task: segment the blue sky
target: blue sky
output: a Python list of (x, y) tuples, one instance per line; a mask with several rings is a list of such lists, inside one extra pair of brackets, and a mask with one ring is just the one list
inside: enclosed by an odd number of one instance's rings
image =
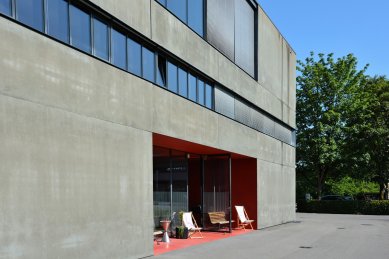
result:
[(303, 60), (308, 56), (310, 51), (317, 53), (334, 53), (335, 57), (340, 57), (352, 53), (358, 58), (359, 66), (360, 70), (365, 64), (369, 63), (370, 65), (367, 71), (367, 75), (385, 75), (389, 79), (389, 0), (258, 0), (259, 3), (290, 44), (297, 54), (298, 59)]

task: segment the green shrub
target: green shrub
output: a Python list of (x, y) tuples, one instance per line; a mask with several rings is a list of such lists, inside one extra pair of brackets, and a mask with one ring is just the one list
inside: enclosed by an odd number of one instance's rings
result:
[(342, 214), (354, 214), (377, 215), (389, 215), (389, 200), (375, 201), (357, 201), (359, 200), (351, 201), (336, 200), (332, 201), (321, 201), (317, 200), (307, 201), (301, 200), (297, 202), (297, 212), (319, 213)]
[(389, 200), (374, 200), (372, 201), (365, 201), (361, 202), (360, 207), (359, 209), (361, 214), (372, 215), (389, 215)]

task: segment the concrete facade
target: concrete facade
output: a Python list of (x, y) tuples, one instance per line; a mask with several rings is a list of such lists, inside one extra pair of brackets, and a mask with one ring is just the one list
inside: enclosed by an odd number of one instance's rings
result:
[[(262, 228), (295, 220), (295, 148), (280, 141), (209, 110), (106, 63), (22, 26), (0, 15), (0, 144), (0, 258), (137, 258), (153, 255), (152, 233), (153, 197), (152, 154), (152, 132), (247, 156), (257, 158), (257, 177), (258, 227)], [(258, 10), (258, 81), (249, 76), (160, 5), (153, 0), (131, 1), (107, 1), (93, 0), (92, 2), (182, 60), (290, 126), (295, 128), (295, 54), (262, 10)]]

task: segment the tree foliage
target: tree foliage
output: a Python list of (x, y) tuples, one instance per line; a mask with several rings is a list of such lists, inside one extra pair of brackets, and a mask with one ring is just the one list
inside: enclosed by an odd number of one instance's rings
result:
[(389, 181), (389, 80), (382, 76), (380, 77), (366, 77), (363, 83), (351, 100), (349, 104), (349, 115), (346, 121), (346, 141), (348, 144), (345, 148), (344, 155), (349, 161), (349, 168), (354, 177), (365, 179), (374, 180), (380, 184), (381, 197), (383, 196), (384, 187)]
[(343, 195), (351, 195), (355, 197), (359, 194), (364, 193), (378, 193), (379, 189), (379, 187), (378, 183), (373, 182), (359, 179), (354, 179), (349, 176), (346, 176), (338, 180), (334, 180), (330, 179), (326, 183), (328, 186), (330, 193), (334, 194)]
[(332, 54), (325, 55), (319, 54), (317, 60), (313, 52), (309, 57), (305, 59), (305, 62), (298, 61), (298, 70), (300, 74), (297, 79), (297, 180), (315, 186), (317, 195), (321, 197), (325, 181), (329, 178), (336, 178), (341, 176), (347, 164), (342, 153), (347, 145), (345, 133), (347, 125), (348, 107), (352, 98), (360, 87), (365, 78), (364, 73), (367, 67), (361, 70), (357, 70), (357, 59), (351, 54), (335, 60)]

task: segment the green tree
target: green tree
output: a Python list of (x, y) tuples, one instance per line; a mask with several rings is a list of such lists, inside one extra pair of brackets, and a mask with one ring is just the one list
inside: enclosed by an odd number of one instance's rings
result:
[(368, 193), (378, 193), (379, 187), (378, 183), (363, 180), (359, 179), (354, 179), (349, 176), (346, 176), (336, 181), (331, 179), (326, 182), (326, 183), (329, 187), (330, 192), (333, 194), (343, 195), (347, 195), (358, 196), (359, 194)]
[(349, 162), (350, 174), (360, 179), (372, 180), (380, 184), (380, 189), (381, 199), (383, 199), (385, 194), (387, 200), (387, 190), (389, 179), (389, 80), (382, 76), (380, 77), (368, 77), (362, 82), (361, 86), (355, 94), (350, 99), (348, 106), (349, 115), (346, 121), (346, 141), (348, 145), (344, 147), (344, 156)]
[(297, 181), (307, 183), (316, 189), (317, 196), (321, 197), (325, 181), (329, 178), (337, 178), (345, 167), (345, 163), (342, 153), (346, 144), (345, 131), (346, 124), (345, 124), (350, 97), (357, 91), (365, 77), (364, 73), (367, 67), (361, 70), (357, 70), (357, 59), (351, 54), (336, 60), (333, 58), (333, 54), (319, 54), (316, 60), (313, 52), (304, 62), (298, 61), (297, 70), (301, 73), (297, 78), (297, 115), (296, 119), (297, 123)]

